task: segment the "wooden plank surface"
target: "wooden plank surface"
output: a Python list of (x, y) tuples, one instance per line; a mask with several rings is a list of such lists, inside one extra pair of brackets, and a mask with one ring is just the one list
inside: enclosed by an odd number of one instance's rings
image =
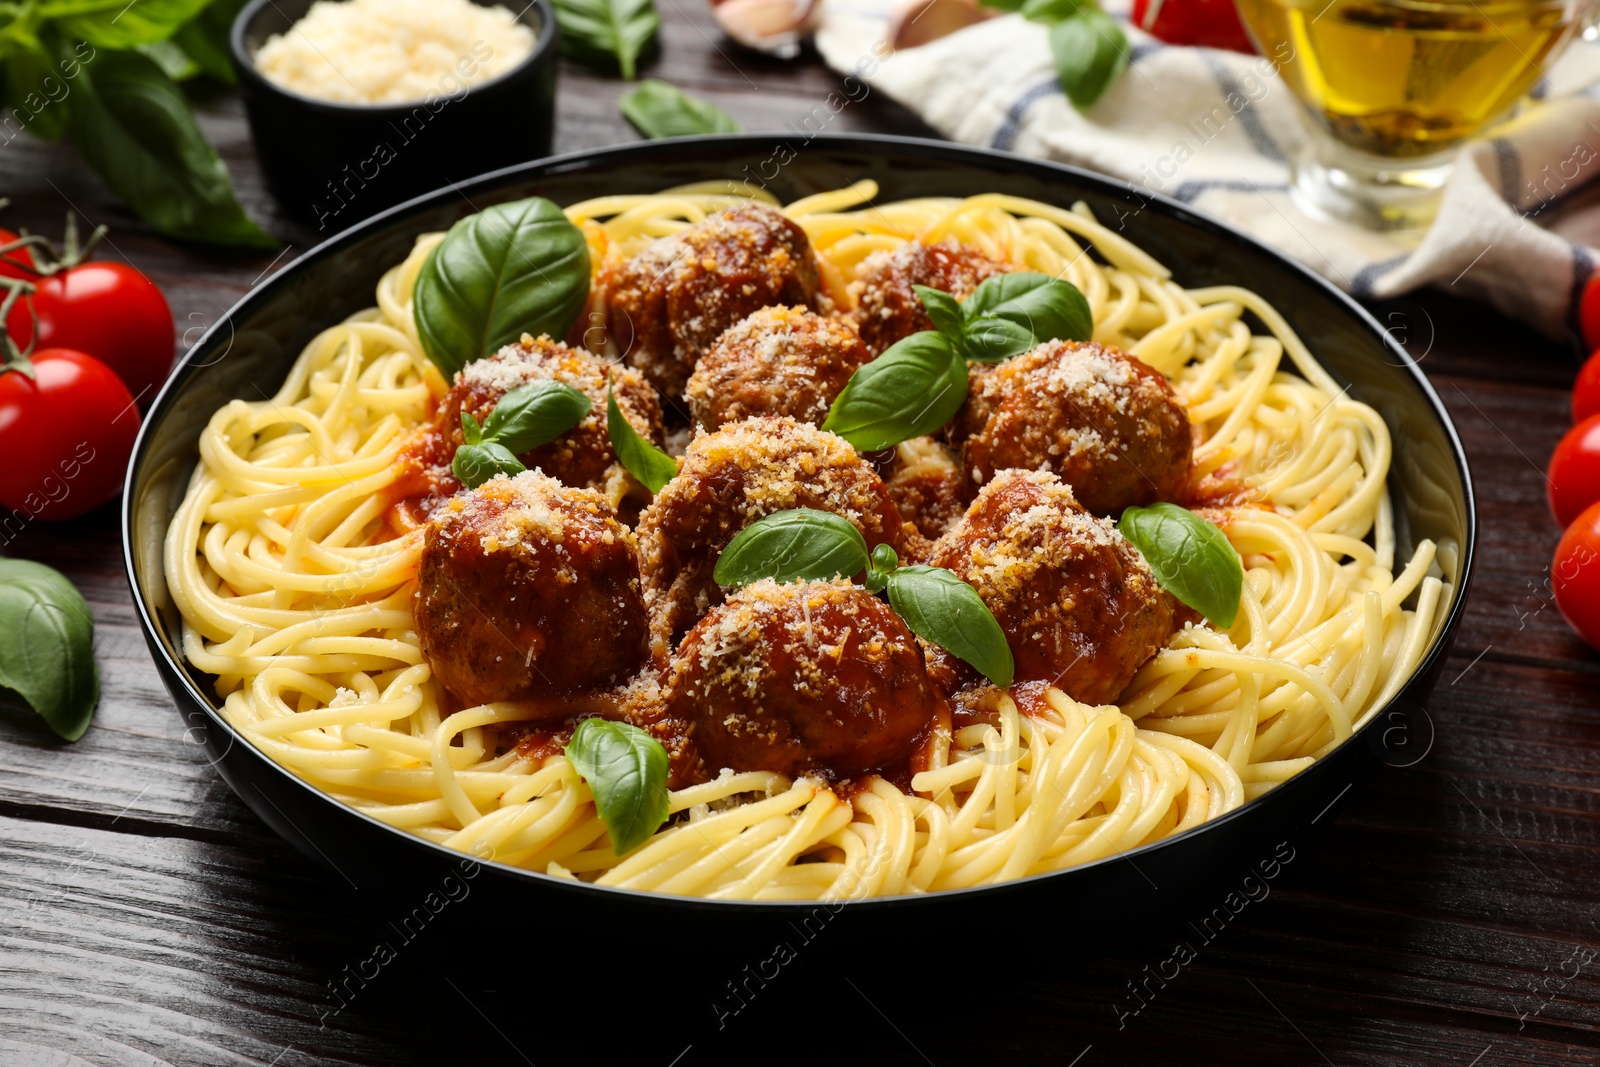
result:
[[(1572, 355), (1481, 309), (1445, 295), (1423, 294), (1374, 307), (1430, 375), (1466, 442), (1480, 498), (1480, 568), (1457, 643), (1429, 709), (1433, 738), (1416, 766), (1385, 770), (1299, 851), (1270, 889), (1173, 973), (1174, 941), (1218, 903), (1204, 899), (1151, 934), (1151, 917), (1128, 914), (1129, 941), (1110, 955), (1074, 959), (1070, 945), (1086, 916), (972, 916), (970, 928), (930, 930), (930, 962), (859, 959), (846, 944), (811, 947), (745, 1009), (719, 1020), (713, 999), (673, 970), (695, 950), (654, 931), (639, 959), (610, 963), (610, 978), (537, 955), (539, 931), (560, 916), (479, 916), (464, 907), (413, 939), (371, 979), (349, 985), (401, 916), (292, 852), (251, 815), (210, 768), (166, 696), (134, 623), (111, 509), (60, 526), (31, 525), (2, 551), (60, 566), (93, 606), (105, 696), (92, 731), (74, 747), (57, 744), (20, 713), (0, 716), (0, 1065), (615, 1063), (622, 1032), (646, 1036), (638, 1063), (796, 1062), (1146, 1064), (1596, 1064), (1600, 1052), (1600, 660), (1561, 624), (1545, 581), (1557, 531), (1545, 508), (1542, 466), (1566, 425)], [(150, 234), (81, 169), (70, 147), (18, 139), (0, 150), (0, 191), (14, 200), (4, 224), (57, 234), (65, 210), (114, 227), (108, 254), (131, 261), (160, 282), (191, 340), (261, 277), (316, 242), (316, 232), (282, 215), (265, 192), (236, 100), (217, 93), (201, 115), (251, 212), (289, 244), (285, 256), (223, 254), (173, 245)], [(651, 71), (718, 102), (749, 129), (780, 131), (802, 120), (837, 83), (812, 55), (789, 65), (750, 55), (718, 35), (697, 3), (663, 0), (663, 52)], [(615, 110), (621, 84), (571, 69), (562, 72), (558, 149), (573, 150), (635, 139)], [(875, 95), (840, 112), (831, 129), (926, 134), (906, 111)]]

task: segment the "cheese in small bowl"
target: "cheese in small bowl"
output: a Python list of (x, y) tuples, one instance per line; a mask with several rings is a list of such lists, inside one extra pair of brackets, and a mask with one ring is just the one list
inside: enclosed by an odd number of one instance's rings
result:
[(526, 59), (535, 47), (535, 32), (518, 21), (512, 10), (461, 0), (317, 0), (289, 31), (269, 38), (254, 55), (254, 65), (265, 78), (285, 90), (324, 101), (354, 105), (392, 105), (455, 95), (504, 74)]

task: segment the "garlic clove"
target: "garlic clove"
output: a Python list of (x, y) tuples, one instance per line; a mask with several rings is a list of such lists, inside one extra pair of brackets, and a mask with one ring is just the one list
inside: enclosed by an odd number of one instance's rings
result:
[(719, 27), (730, 37), (746, 47), (787, 59), (798, 54), (802, 35), (810, 29), (818, 0), (713, 0), (712, 14)]
[(988, 19), (993, 13), (981, 7), (977, 0), (909, 0), (900, 7), (891, 20), (887, 37), (892, 47), (896, 50), (918, 47)]

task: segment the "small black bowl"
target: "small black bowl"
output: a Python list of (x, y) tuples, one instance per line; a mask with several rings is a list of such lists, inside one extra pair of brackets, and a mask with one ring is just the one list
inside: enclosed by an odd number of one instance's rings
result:
[[(1366, 776), (1384, 767), (1409, 767), (1428, 751), (1435, 727), (1425, 708), (1462, 614), (1476, 537), (1474, 497), (1464, 451), (1441, 401), (1411, 358), (1370, 314), (1319, 276), (1240, 232), (1159, 195), (1074, 168), (957, 145), (883, 136), (815, 136), (799, 148), (770, 134), (643, 143), (558, 157), (486, 175), (413, 201), (316, 247), (254, 289), (191, 349), (155, 400), (135, 446), (122, 502), (125, 562), (139, 620), (156, 664), (194, 738), (238, 795), (276, 832), (364, 892), (407, 892), (457, 873), (471, 880), (478, 917), (526, 916), (533, 943), (579, 945), (588, 958), (616, 962), (595, 948), (605, 938), (673, 938), (673, 963), (712, 952), (772, 951), (770, 936), (802, 937), (818, 922), (849, 929), (859, 957), (866, 942), (927, 947), (930, 930), (1003, 942), (1010, 915), (1031, 916), (1080, 949), (1126, 928), (1098, 916), (1182, 916), (1260, 886), (1307, 845), (1318, 824)], [(1273, 791), (1213, 821), (1139, 849), (1050, 874), (978, 888), (832, 903), (708, 900), (594, 886), (465, 856), (380, 822), (318, 790), (253, 746), (220, 715), (212, 680), (183, 659), (180, 623), (163, 572), (163, 540), (197, 461), (197, 438), (216, 410), (235, 398), (257, 399), (279, 384), (302, 349), (318, 332), (371, 304), (379, 276), (409, 252), (417, 236), (496, 203), (540, 195), (564, 204), (606, 193), (649, 193), (675, 184), (755, 179), (785, 202), (869, 177), (880, 184), (880, 201), (999, 192), (1067, 206), (1081, 199), (1190, 286), (1239, 284), (1261, 293), (1314, 348), (1328, 373), (1381, 415), (1396, 443), (1389, 481), (1398, 558), (1407, 558), (1422, 537), (1440, 544), (1438, 562), (1453, 589), (1416, 674), (1352, 738)], [(1054, 943), (1047, 951), (1016, 954), (1059, 960)]]
[(286, 89), (266, 79), (255, 66), (254, 55), (270, 37), (288, 31), (308, 10), (314, 0), (253, 0), (238, 14), (231, 31), (231, 51), (258, 156), (273, 192), (286, 207), (331, 234), (402, 201), (480, 173), (549, 155), (553, 139), (557, 62), (557, 25), (551, 0), (473, 0), (486, 6), (504, 6), (535, 33), (534, 48), (519, 64), (495, 78), (466, 89), (443, 90), (426, 101), (397, 104), (359, 105), (318, 100)]

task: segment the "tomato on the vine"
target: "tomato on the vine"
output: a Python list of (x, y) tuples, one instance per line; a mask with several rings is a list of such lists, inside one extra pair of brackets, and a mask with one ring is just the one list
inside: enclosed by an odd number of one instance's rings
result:
[(1568, 528), (1558, 544), (1552, 563), (1551, 578), (1557, 606), (1571, 627), (1592, 647), (1600, 650), (1600, 502), (1587, 508)]
[(1590, 356), (1580, 371), (1573, 389), (1572, 408), (1574, 422), (1582, 422), (1590, 416), (1600, 412), (1600, 351)]
[(1600, 348), (1600, 273), (1596, 273), (1587, 281), (1580, 301), (1579, 318), (1582, 336), (1587, 350), (1593, 351)]
[[(30, 248), (24, 245), (0, 254), (0, 276), (31, 282), (36, 281), (38, 277), (34, 258), (31, 253)], [(0, 248), (17, 243), (20, 239), (20, 235), (0, 227)]]
[(110, 261), (88, 261), (30, 280), (35, 287), (32, 300), (36, 331), (26, 306), (20, 301), (6, 320), (6, 331), (19, 347), (68, 348), (91, 355), (115, 371), (138, 401), (147, 403), (168, 374), (173, 362), (175, 331), (171, 310), (159, 288), (147, 277), (127, 264)]
[(1252, 54), (1257, 50), (1242, 24), (1233, 0), (1135, 0), (1131, 18), (1132, 23), (1161, 40), (1171, 44), (1212, 47)]
[(0, 503), (26, 518), (57, 520), (80, 516), (118, 494), (141, 420), (128, 388), (105, 364), (82, 352), (56, 348), (34, 351), (27, 360), (34, 376), (28, 377), (15, 357), (0, 375)]
[(1558, 444), (1549, 463), (1547, 493), (1552, 512), (1563, 529), (1570, 525), (1584, 509), (1600, 499), (1600, 415), (1593, 415), (1570, 429)]

